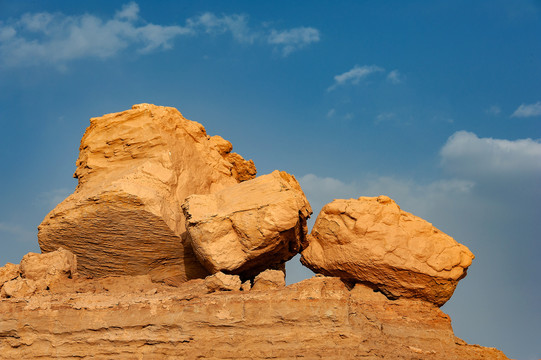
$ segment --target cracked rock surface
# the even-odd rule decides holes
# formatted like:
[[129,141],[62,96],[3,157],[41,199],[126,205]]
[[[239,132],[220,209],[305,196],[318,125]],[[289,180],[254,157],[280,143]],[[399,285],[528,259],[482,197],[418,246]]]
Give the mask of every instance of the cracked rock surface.
[[212,194],[204,195],[193,195],[187,198],[182,207],[187,220],[186,225],[195,254],[208,271],[212,273],[222,271],[247,277],[252,277],[264,270],[283,263],[298,253],[307,233],[306,220],[313,211],[295,177],[283,171],[275,171],[270,174],[261,176],[223,189]]
[[240,155],[232,153],[232,144],[218,136],[209,137],[201,124],[188,120],[175,108],[140,103],[129,110],[92,119],[82,139],[75,177],[79,180],[75,191],[47,215],[39,227],[38,239],[42,252],[50,252],[62,247],[77,255],[79,273],[86,276],[131,275],[151,274],[153,279],[177,283],[193,278],[205,277],[208,273],[198,262],[186,238],[185,219],[180,207],[186,197],[192,194],[208,194],[254,177],[256,172],[253,162],[244,160]]
[[339,277],[369,284],[391,298],[416,298],[428,301],[441,306],[452,296],[459,280],[466,276],[466,270],[471,264],[474,256],[467,247],[459,243],[433,226],[428,222],[410,213],[404,211],[391,199],[384,196],[344,200],[340,199],[327,204],[321,211],[309,236],[302,252],[301,262],[317,273]]
[[0,299],[0,352],[2,359],[74,359],[296,359],[419,359],[444,360],[508,359],[498,350],[469,344],[454,336],[449,317],[433,304],[417,300],[405,299],[393,301],[361,284],[352,288],[345,285],[339,278],[315,277],[280,289],[253,291],[217,291],[209,294],[204,279],[195,279],[175,287],[151,283],[147,276],[131,276],[93,279],[69,279],[48,291],[28,298]]

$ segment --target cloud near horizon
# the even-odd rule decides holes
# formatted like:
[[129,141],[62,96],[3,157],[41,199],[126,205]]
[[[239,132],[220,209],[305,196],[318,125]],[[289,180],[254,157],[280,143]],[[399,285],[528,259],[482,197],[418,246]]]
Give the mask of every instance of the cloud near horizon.
[[530,117],[541,116],[541,101],[531,104],[521,104],[514,112],[511,116],[512,117]]
[[477,137],[473,132],[460,131],[453,134],[442,147],[440,151],[440,161],[444,174],[440,179],[426,183],[410,178],[402,178],[389,174],[380,175],[376,174],[366,175],[350,183],[330,177],[321,177],[314,174],[307,174],[298,179],[313,207],[316,217],[320,208],[336,198],[357,198],[361,196],[371,196],[386,195],[392,198],[407,211],[428,219],[445,217],[433,214],[442,213],[446,211],[440,207],[444,203],[448,209],[453,202],[457,208],[471,203],[472,199],[477,199],[477,207],[490,206],[486,199],[491,199],[490,203],[508,204],[509,199],[514,199],[517,203],[522,199],[541,199],[541,191],[537,188],[541,180],[541,142],[530,139],[508,140]]
[[134,48],[137,53],[144,54],[157,50],[166,50],[172,48],[175,39],[184,36],[231,34],[236,43],[253,44],[257,41],[262,44],[271,45],[282,52],[283,57],[320,40],[320,33],[316,28],[302,27],[283,30],[270,29],[260,32],[249,28],[247,15],[234,14],[218,16],[209,12],[187,19],[184,25],[163,25],[148,23],[140,15],[140,9],[137,3],[130,2],[117,11],[112,18],[103,19],[91,14],[72,16],[56,13],[43,12],[39,13],[26,13],[18,19],[5,22],[0,21],[0,66],[9,67],[31,66],[41,64],[57,65],[61,68],[69,61],[84,58],[95,58],[104,59],[112,57],[129,48]]

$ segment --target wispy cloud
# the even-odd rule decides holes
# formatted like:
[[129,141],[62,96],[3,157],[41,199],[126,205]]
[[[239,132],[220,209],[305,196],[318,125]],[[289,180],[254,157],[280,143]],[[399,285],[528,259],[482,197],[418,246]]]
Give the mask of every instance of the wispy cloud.
[[310,27],[299,27],[294,29],[280,31],[272,30],[268,37],[268,43],[279,46],[284,57],[295,51],[303,48],[312,43],[318,42],[320,39],[320,33],[317,29]]
[[342,86],[349,84],[359,84],[361,80],[365,79],[365,78],[374,73],[381,72],[385,70],[379,66],[373,65],[365,65],[363,66],[355,65],[352,69],[348,71],[338,75],[334,76],[334,84],[330,86],[327,90],[332,91],[336,89],[337,87]]
[[493,105],[486,109],[485,110],[485,111],[487,114],[496,116],[500,114],[501,113],[501,109],[500,107],[496,105]]
[[106,19],[90,14],[71,16],[60,13],[28,13],[8,22],[0,22],[0,66],[9,67],[49,64],[61,68],[70,61],[83,58],[95,58],[104,59],[112,57],[128,49],[132,49],[141,54],[145,54],[158,50],[166,50],[173,47],[175,39],[185,36],[230,34],[236,42],[248,44],[258,43],[276,46],[286,56],[319,40],[320,34],[316,28],[302,27],[283,30],[268,28],[260,31],[250,28],[247,15],[233,14],[218,16],[209,12],[187,19],[183,25],[174,24],[170,25],[153,24],[146,21],[140,16],[140,8],[136,2],[127,3],[110,18]]
[[187,27],[191,29],[195,32],[199,32],[199,30],[207,34],[215,35],[219,34],[230,33],[235,40],[242,43],[252,44],[261,35],[249,28],[247,16],[238,14],[218,16],[209,12],[207,12],[199,16],[191,18],[187,20]]
[[391,112],[385,112],[377,115],[374,121],[375,124],[377,124],[394,119],[395,119],[396,115],[395,113]]
[[404,77],[399,71],[395,69],[388,73],[387,78],[388,81],[394,84],[398,84],[402,82]]
[[512,117],[531,117],[540,116],[541,114],[541,101],[539,101],[533,104],[521,104],[515,111],[511,116]]

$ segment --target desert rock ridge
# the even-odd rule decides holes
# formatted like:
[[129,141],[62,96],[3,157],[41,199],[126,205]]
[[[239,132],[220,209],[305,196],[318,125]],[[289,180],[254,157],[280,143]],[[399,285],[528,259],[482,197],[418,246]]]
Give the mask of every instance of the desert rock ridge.
[[[0,267],[0,357],[4,359],[49,358],[68,359],[300,359],[508,359],[500,350],[467,344],[453,334],[451,319],[438,308],[449,299],[475,256],[465,247],[424,220],[406,212],[387,196],[334,201],[323,208],[310,235],[305,224],[313,210],[293,175],[278,171],[257,177],[254,163],[232,152],[232,144],[218,136],[208,136],[202,125],[186,119],[174,108],[139,103],[130,110],[94,118],[82,139],[75,175],[79,182],[76,191],[49,213],[39,227],[38,239],[43,254],[26,254],[21,262]],[[311,278],[286,287],[283,263],[301,251],[303,263],[318,273]]]

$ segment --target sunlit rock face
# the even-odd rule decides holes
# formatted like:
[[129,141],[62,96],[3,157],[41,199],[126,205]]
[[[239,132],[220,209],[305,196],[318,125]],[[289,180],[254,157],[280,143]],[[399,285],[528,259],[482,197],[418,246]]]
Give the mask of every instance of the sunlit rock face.
[[294,176],[280,171],[255,178],[207,195],[191,195],[182,206],[187,220],[186,224],[195,254],[209,272],[214,273],[220,271],[252,277],[271,267],[278,267],[298,253],[307,233],[306,220],[312,212],[310,205]]
[[424,220],[400,209],[394,201],[384,196],[344,200],[336,200],[322,208],[302,253],[301,262],[315,272],[369,284],[391,298],[416,298],[425,300],[441,306],[452,296],[459,280],[466,276],[466,271],[475,256],[465,247]]
[[218,136],[209,137],[201,124],[186,119],[174,108],[140,104],[129,110],[92,119],[81,141],[80,152],[74,177],[79,181],[76,191],[48,214],[39,227],[39,242],[42,252],[49,252],[63,246],[78,256],[78,270],[81,274],[91,276],[152,274],[153,279],[168,279],[176,282],[205,276],[209,273],[199,264],[186,238],[185,219],[180,206],[187,196],[194,194],[209,194],[254,177],[256,172],[254,164],[231,152],[231,144]]

